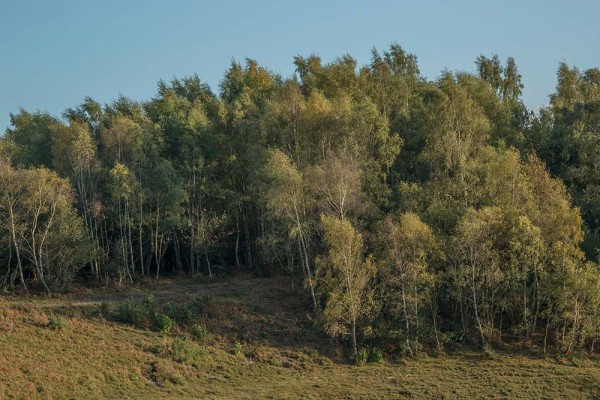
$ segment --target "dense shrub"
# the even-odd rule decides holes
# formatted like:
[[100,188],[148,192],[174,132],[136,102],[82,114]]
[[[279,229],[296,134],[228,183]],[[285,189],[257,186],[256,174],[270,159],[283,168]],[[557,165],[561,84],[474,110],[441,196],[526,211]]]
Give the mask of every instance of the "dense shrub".
[[233,346],[230,350],[230,353],[234,355],[238,355],[242,353],[242,344],[238,341],[236,341]]
[[165,314],[160,313],[155,315],[154,320],[154,328],[160,332],[162,333],[166,333],[170,332],[174,325],[173,321],[169,316]]
[[63,329],[67,327],[67,322],[65,318],[60,315],[51,315],[48,320],[48,324],[47,327],[54,330],[59,330]]
[[383,354],[381,350],[377,348],[372,348],[369,350],[367,362],[372,363],[379,363],[383,362]]
[[140,303],[130,300],[119,306],[119,310],[118,313],[120,321],[138,327],[148,327],[153,318],[153,311],[147,303],[146,301]]
[[207,335],[207,329],[205,325],[201,324],[195,324],[192,326],[191,333],[193,338],[198,342],[203,342],[205,339]]
[[356,366],[364,365],[368,360],[368,352],[364,349],[362,349],[357,352],[357,354],[353,356],[353,360]]
[[161,348],[160,353],[176,362],[194,365],[196,364],[202,355],[202,351],[184,337],[178,336],[173,339]]

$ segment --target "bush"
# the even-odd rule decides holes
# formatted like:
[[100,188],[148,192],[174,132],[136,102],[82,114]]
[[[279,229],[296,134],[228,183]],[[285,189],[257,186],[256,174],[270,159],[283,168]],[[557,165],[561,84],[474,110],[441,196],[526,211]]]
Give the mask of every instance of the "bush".
[[119,318],[122,322],[130,324],[136,326],[142,326],[148,323],[149,316],[144,307],[140,306],[141,305],[130,300],[124,303],[119,306]]
[[155,312],[154,297],[151,295],[145,298],[142,302],[138,302],[130,300],[124,303],[119,306],[119,321],[130,324],[137,327],[146,328],[150,327],[154,323],[155,317]]
[[198,342],[203,342],[205,339],[207,335],[207,329],[205,325],[199,324],[195,324],[192,326],[191,333],[193,338]]
[[143,304],[144,308],[148,311],[153,311],[154,309],[154,303],[155,303],[153,295],[149,295],[144,299]]
[[110,316],[110,306],[109,304],[105,302],[101,302],[100,305],[100,313],[102,317],[107,318]]
[[59,315],[52,315],[49,317],[48,328],[55,330],[58,330],[66,328],[67,324],[66,320],[61,316]]
[[237,355],[242,353],[242,344],[238,341],[237,340],[234,344],[234,345],[230,351],[232,355]]
[[192,310],[186,307],[181,311],[180,312],[178,318],[183,324],[187,324],[194,320],[194,314]]
[[383,362],[383,355],[382,351],[376,348],[373,348],[369,350],[367,362],[372,363],[379,363]]
[[362,349],[358,351],[358,352],[353,358],[354,363],[358,366],[363,365],[368,361],[368,354],[366,350]]
[[174,337],[168,344],[164,346],[161,352],[162,353],[167,356],[171,359],[176,362],[190,364],[194,365],[202,354],[202,352],[192,344],[184,337]]
[[156,314],[154,320],[154,328],[160,332],[162,333],[166,333],[170,332],[174,325],[173,321],[170,317],[165,314],[160,313],[162,314]]

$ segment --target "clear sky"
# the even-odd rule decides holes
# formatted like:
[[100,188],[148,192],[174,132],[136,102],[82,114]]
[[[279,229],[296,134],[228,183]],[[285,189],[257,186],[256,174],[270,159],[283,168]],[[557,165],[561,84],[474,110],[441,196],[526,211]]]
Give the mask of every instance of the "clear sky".
[[148,100],[154,95],[157,80],[197,74],[216,90],[225,70],[233,58],[240,60],[250,57],[272,70],[289,77],[293,72],[293,56],[317,53],[326,63],[348,52],[362,64],[369,62],[371,47],[383,49],[395,41],[417,56],[422,73],[429,79],[435,79],[443,69],[475,71],[474,61],[479,54],[515,57],[525,85],[524,100],[528,106],[535,109],[547,103],[548,95],[554,90],[558,63],[563,61],[583,69],[600,66],[600,1],[568,0],[437,1],[319,0],[274,1],[96,0],[0,0],[0,133],[9,123],[9,114],[23,107],[29,110],[46,110],[58,116],[66,108],[79,104],[87,95],[103,103],[122,95],[138,100]]

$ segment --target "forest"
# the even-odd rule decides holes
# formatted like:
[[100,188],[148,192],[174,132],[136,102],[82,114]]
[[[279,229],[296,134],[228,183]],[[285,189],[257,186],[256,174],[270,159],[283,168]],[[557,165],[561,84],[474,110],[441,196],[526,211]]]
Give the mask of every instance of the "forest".
[[370,63],[361,67],[349,54],[325,65],[317,55],[294,57],[295,75],[286,78],[251,59],[231,63],[216,93],[196,75],[159,84],[152,100],[139,102],[122,96],[107,105],[88,97],[59,116],[22,109],[11,115],[11,125],[0,140],[0,288],[5,292],[61,292],[80,282],[128,284],[143,279],[179,274],[208,280],[245,271],[261,276],[281,274],[304,286],[306,309],[328,335],[341,339],[356,358],[365,344],[392,343],[397,353],[412,356],[428,348],[440,349],[457,342],[479,347],[502,341],[530,343],[566,353],[577,351],[593,352],[600,333],[600,103],[600,68],[583,71],[565,64],[558,65],[556,89],[545,108],[529,111],[521,98],[524,87],[515,60],[483,55],[475,60],[473,72],[442,71],[433,81],[421,75],[416,57],[394,43],[385,52],[373,49]]

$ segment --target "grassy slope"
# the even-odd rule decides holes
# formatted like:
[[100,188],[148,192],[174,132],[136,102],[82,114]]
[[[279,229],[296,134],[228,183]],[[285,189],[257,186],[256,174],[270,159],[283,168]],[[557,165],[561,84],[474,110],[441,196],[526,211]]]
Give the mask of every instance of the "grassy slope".
[[[354,367],[345,363],[341,348],[314,328],[303,311],[306,307],[302,296],[290,289],[289,282],[283,278],[254,279],[243,277],[231,281],[213,284],[196,283],[181,279],[150,284],[144,288],[132,289],[126,294],[91,291],[79,293],[77,303],[67,298],[39,300],[0,300],[0,398],[145,398],[403,398],[592,398],[600,387],[600,360],[586,359],[575,363],[516,353],[499,353],[492,360],[480,353],[465,351],[442,356],[421,357],[417,360]],[[170,342],[170,335],[135,328],[101,318],[97,300],[103,298],[117,303],[127,296],[141,297],[158,288],[157,302],[186,303],[206,294],[211,296],[210,308],[199,319],[208,326],[209,336],[204,344],[196,345],[202,353],[193,365],[175,362],[160,351],[162,345]],[[47,329],[48,318],[53,312],[67,315],[67,327],[60,330]],[[230,352],[235,340],[242,343],[242,353],[235,355]],[[118,303],[110,306],[115,311]]]

